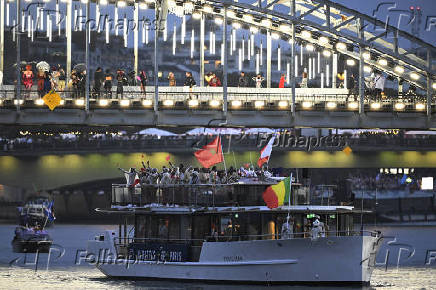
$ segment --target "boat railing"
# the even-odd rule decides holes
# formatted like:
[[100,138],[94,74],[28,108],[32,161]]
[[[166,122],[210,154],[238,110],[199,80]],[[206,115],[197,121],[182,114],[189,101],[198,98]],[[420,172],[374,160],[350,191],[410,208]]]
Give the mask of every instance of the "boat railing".
[[[170,204],[184,206],[226,206],[249,205],[257,205],[262,204],[262,199],[261,194],[243,194],[235,190],[234,184],[169,184],[165,185],[159,184],[144,185],[136,187],[129,187],[124,184],[112,184],[112,205],[121,206],[141,206],[149,204]],[[267,185],[258,185],[263,188],[252,192],[262,192]]]

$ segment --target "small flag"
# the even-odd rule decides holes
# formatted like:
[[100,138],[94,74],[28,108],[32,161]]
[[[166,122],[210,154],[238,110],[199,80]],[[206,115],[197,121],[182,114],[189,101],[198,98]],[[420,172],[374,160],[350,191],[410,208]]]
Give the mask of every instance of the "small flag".
[[350,155],[352,152],[352,150],[350,146],[346,146],[342,151],[347,155]]
[[221,146],[221,141],[219,136],[218,136],[210,143],[204,146],[199,150],[194,153],[195,156],[202,166],[206,168],[209,168],[215,164],[223,162],[223,156]]
[[403,174],[403,176],[400,182],[402,185],[406,183],[408,176],[405,174]]
[[61,101],[61,97],[54,91],[52,90],[48,93],[42,98],[44,102],[49,108],[52,112],[57,106],[59,106]]
[[272,151],[272,146],[274,142],[275,138],[273,135],[265,147],[260,151],[260,155],[261,154],[257,163],[258,167],[262,167],[263,164],[268,162]]
[[54,215],[53,210],[54,201],[51,201],[47,207],[47,208],[44,209],[44,212],[47,217],[47,220],[52,221],[56,219]]
[[165,159],[167,160],[165,161],[169,161],[171,157],[170,155],[167,155]]
[[268,187],[263,194],[263,198],[268,208],[273,209],[271,208],[276,208],[279,206],[283,205],[286,200],[287,202],[290,198],[291,190],[291,179],[292,178],[288,177],[276,184]]

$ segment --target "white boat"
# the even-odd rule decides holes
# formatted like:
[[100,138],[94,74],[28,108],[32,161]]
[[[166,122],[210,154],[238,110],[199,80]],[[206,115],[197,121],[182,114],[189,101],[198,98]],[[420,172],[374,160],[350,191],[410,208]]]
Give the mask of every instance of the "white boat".
[[[99,211],[123,216],[118,231],[106,231],[88,242],[88,257],[106,276],[121,278],[173,279],[195,281],[208,281],[224,283],[259,283],[264,284],[285,283],[348,283],[369,284],[376,257],[382,238],[380,232],[354,231],[353,214],[361,213],[349,206],[316,206],[308,205],[282,206],[272,210],[263,205],[258,205],[258,196],[254,193],[262,193],[266,185],[248,186],[247,190],[241,190],[245,185],[208,186],[211,190],[201,186],[175,186],[166,188],[142,189],[139,195],[155,192],[159,202],[142,204],[136,203],[138,191],[128,198],[134,203],[120,205],[120,187],[114,187],[113,198],[117,204],[110,209],[99,209]],[[313,232],[309,227],[314,217],[324,222],[326,230]],[[228,195],[232,201],[238,200],[239,205],[224,206],[228,203],[219,192],[228,192],[231,188],[233,192]],[[285,234],[279,233],[289,214],[291,233]],[[170,206],[165,201],[165,194],[174,196]],[[189,204],[189,200],[196,200],[195,204]],[[184,203],[176,204],[183,197]],[[213,205],[209,204],[212,198]],[[208,195],[207,199],[201,199]]]

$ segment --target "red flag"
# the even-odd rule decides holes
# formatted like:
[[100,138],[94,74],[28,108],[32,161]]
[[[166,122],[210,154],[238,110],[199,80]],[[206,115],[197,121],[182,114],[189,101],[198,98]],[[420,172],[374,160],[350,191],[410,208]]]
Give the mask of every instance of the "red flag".
[[165,159],[167,160],[165,161],[169,161],[171,157],[170,155],[167,155]]
[[196,151],[194,154],[197,159],[201,164],[203,167],[208,168],[218,163],[223,162],[223,156],[221,146],[221,142],[220,137],[216,137],[212,142],[202,147],[203,149]]

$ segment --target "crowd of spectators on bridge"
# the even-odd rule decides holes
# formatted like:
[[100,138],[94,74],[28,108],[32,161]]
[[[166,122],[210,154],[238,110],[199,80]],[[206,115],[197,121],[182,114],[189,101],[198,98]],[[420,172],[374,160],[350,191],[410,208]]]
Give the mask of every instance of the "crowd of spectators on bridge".
[[373,174],[369,174],[366,172],[357,173],[349,174],[348,179],[350,183],[353,190],[372,190],[370,191],[378,190],[382,194],[384,193],[382,192],[401,190],[408,188],[408,189],[413,190],[419,189],[419,185],[421,175],[415,172],[401,173],[391,174],[393,173],[382,173],[380,172],[375,175]]

